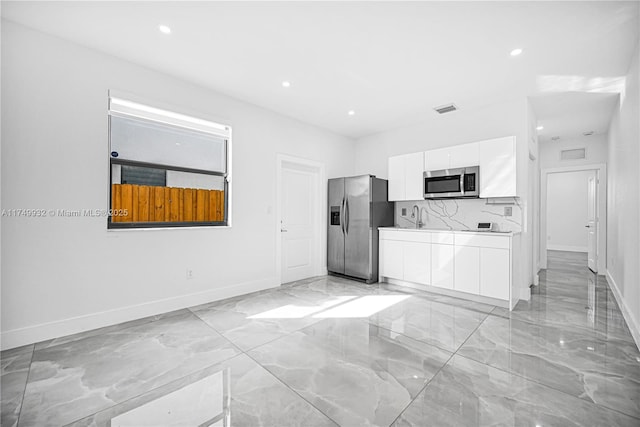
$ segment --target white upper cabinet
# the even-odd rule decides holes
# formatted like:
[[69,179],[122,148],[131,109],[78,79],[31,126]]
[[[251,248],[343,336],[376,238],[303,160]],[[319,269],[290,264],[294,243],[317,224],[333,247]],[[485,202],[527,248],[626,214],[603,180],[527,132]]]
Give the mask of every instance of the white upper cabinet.
[[479,142],[480,190],[480,198],[503,197],[513,197],[517,196],[516,189],[516,142],[514,136],[506,137],[483,141]]
[[429,171],[447,169],[449,168],[449,148],[444,148],[440,149],[437,149],[424,152],[424,158],[425,170]]
[[404,200],[405,196],[405,185],[404,156],[396,156],[392,157],[389,157],[388,164],[388,199],[391,201],[395,201]]
[[388,165],[388,197],[390,201],[403,201],[420,200],[424,199],[423,184],[424,160],[423,153],[419,152],[398,156],[390,157]]
[[469,143],[450,147],[450,168],[459,168],[479,165],[479,143]]
[[423,181],[424,175],[424,161],[422,153],[420,152],[405,155],[405,200],[424,200],[424,185]]
[[479,165],[479,143],[470,143],[461,145],[426,151],[424,154],[424,162],[426,171],[466,167]]
[[421,153],[414,153],[391,157],[388,164],[389,196],[389,201],[405,201],[422,200],[424,196],[423,187],[423,172],[428,171],[480,166],[479,198],[510,197],[516,197],[516,141],[515,136],[505,137],[431,150]]

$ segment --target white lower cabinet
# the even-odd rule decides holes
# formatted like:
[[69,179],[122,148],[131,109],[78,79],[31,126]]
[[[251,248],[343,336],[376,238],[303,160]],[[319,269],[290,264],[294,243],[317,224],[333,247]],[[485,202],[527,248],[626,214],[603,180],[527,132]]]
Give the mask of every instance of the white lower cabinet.
[[400,279],[403,280],[403,242],[395,240],[380,240],[380,265],[379,267],[381,276]]
[[468,293],[476,295],[480,295],[480,248],[469,246],[456,246],[454,247],[455,252],[454,256],[455,260],[454,277],[454,290]]
[[431,249],[431,285],[437,287],[449,289],[453,289],[454,281],[454,250],[453,245],[441,244],[433,243]]
[[517,242],[511,243],[517,237],[503,234],[469,233],[415,230],[396,230],[382,228],[380,232],[380,276],[386,278],[407,282],[407,285],[418,284],[460,292],[460,296],[468,294],[505,301],[511,309],[519,298],[511,293],[514,267],[510,264],[514,258],[511,253],[512,247],[517,247]]
[[508,249],[484,248],[480,248],[480,294],[484,296],[495,298],[508,300],[510,296],[509,292],[510,286],[510,254]]
[[403,280],[420,284],[429,285],[431,281],[430,279],[431,273],[431,243],[415,242],[403,242],[403,248],[404,260],[403,265],[404,275]]
[[425,285],[429,285],[431,281],[431,252],[430,233],[422,231],[418,232],[390,230],[381,230],[380,235],[380,276]]

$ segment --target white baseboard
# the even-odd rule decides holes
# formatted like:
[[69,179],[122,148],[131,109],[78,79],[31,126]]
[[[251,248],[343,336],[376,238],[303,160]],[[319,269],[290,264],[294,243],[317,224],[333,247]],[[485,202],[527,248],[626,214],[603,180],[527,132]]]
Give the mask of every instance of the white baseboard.
[[567,252],[588,252],[588,247],[584,246],[559,245],[555,244],[548,244],[547,247],[548,250],[569,251]]
[[242,283],[226,287],[159,300],[76,317],[49,322],[12,330],[4,331],[0,334],[0,348],[4,350],[91,330],[124,322],[186,308],[210,302],[280,286],[275,277],[260,280]]
[[629,328],[638,349],[640,349],[640,324],[628,307],[624,299],[623,298],[619,288],[607,268],[606,274],[606,278],[617,302],[622,312],[622,314]]

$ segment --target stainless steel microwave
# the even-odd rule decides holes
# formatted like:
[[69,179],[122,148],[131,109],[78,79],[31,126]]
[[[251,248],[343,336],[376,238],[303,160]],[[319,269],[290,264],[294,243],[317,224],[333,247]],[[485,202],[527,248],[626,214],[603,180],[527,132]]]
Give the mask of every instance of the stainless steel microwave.
[[455,198],[479,198],[479,166],[451,169],[430,171],[424,172],[424,199],[430,199]]

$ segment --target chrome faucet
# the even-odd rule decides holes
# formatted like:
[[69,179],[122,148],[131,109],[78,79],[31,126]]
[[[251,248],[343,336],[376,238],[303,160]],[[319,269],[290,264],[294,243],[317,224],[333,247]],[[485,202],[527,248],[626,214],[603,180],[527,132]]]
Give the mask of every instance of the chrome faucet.
[[[416,219],[415,228],[417,229],[421,228],[423,224],[421,220],[421,213],[420,209],[417,205],[413,205],[411,217]],[[416,217],[416,213],[417,211],[417,215]]]

